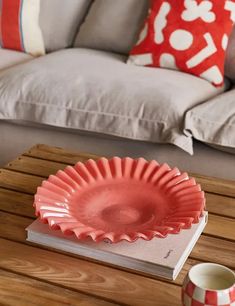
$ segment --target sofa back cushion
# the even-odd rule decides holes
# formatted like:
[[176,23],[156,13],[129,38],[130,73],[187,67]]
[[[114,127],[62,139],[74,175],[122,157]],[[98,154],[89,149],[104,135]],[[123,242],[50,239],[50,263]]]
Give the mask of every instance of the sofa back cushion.
[[235,27],[234,25],[232,33],[230,36],[228,46],[226,53],[225,68],[225,75],[235,82]]
[[77,47],[82,47],[102,50],[125,54],[128,54],[131,48],[136,41],[139,32],[148,11],[149,5],[149,0],[95,0],[88,14],[84,23],[81,27],[76,38],[74,46]]
[[77,31],[79,27],[83,21],[85,17],[89,7],[92,1],[90,0],[41,0],[40,20],[39,20],[43,35],[46,49],[47,52],[51,52],[71,46],[75,37]]

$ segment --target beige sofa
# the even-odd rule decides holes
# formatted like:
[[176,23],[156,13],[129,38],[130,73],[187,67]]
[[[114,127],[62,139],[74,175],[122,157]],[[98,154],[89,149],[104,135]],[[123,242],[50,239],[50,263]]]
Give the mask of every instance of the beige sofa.
[[[191,75],[176,71],[127,65],[128,52],[135,41],[142,22],[148,11],[148,0],[126,0],[123,6],[123,0],[69,1],[55,0],[44,2],[41,8],[41,24],[48,54],[39,58],[34,58],[23,53],[4,49],[0,50],[0,165],[4,164],[35,143],[44,143],[84,151],[88,151],[102,155],[138,156],[167,162],[184,170],[235,180],[235,158],[233,154],[235,146],[235,91],[228,80],[223,88],[216,88],[206,81]],[[58,10],[58,1],[62,4]],[[231,66],[227,64],[230,70],[231,75]]]

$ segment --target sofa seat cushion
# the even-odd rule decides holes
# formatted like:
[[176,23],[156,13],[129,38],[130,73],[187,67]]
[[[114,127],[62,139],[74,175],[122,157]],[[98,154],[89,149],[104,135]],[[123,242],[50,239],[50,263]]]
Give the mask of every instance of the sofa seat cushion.
[[32,56],[28,54],[17,51],[10,50],[6,49],[0,49],[0,71],[4,69],[8,68],[17,64],[19,64],[27,61],[33,59],[33,56]]
[[86,49],[68,49],[53,53],[7,71],[4,75],[0,76],[0,119],[10,119],[23,120],[55,126],[108,134],[139,140],[174,144],[192,154],[192,138],[183,134],[183,124],[186,111],[217,94],[223,89],[217,89],[208,82],[194,76],[175,71],[142,67],[130,66],[125,63],[127,57],[111,53]]
[[185,134],[192,136],[196,139],[203,142],[213,146],[218,149],[235,154],[235,87],[229,91],[210,100],[200,105],[195,107],[187,113],[185,120]]

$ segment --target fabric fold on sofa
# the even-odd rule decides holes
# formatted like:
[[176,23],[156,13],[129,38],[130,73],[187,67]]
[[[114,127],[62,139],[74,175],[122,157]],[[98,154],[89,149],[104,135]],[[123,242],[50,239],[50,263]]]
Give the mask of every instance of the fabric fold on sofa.
[[193,153],[192,136],[183,134],[183,125],[186,112],[195,106],[218,94],[223,89],[217,89],[208,82],[199,78],[176,71],[130,66],[125,63],[127,57],[111,53],[86,49],[68,49],[53,53],[30,62],[10,69],[0,76],[0,119],[24,120],[31,122],[91,132],[95,132],[157,143],[171,143],[191,154]]

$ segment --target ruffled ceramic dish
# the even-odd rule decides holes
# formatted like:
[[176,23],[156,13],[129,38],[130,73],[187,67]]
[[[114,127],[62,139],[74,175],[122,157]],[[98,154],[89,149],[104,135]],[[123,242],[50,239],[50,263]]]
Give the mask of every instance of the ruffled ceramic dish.
[[187,173],[182,173],[176,168],[172,169],[166,164],[159,165],[155,160],[149,162],[142,158],[136,160],[129,158],[122,158],[115,157],[109,160],[104,157],[97,161],[89,160],[85,163],[78,162],[74,167],[70,166],[66,167],[64,171],[58,171],[56,175],[52,175],[38,187],[34,203],[36,215],[40,217],[41,221],[49,224],[52,229],[59,229],[65,234],[74,234],[80,240],[90,237],[96,242],[108,240],[114,243],[124,240],[133,242],[140,238],[150,241],[154,236],[163,238],[170,234],[177,234],[182,229],[189,229],[193,223],[198,223],[203,213],[205,205],[204,193],[194,179],[188,177]]

